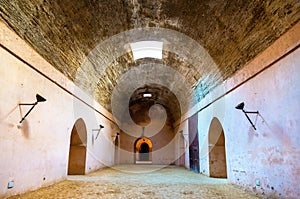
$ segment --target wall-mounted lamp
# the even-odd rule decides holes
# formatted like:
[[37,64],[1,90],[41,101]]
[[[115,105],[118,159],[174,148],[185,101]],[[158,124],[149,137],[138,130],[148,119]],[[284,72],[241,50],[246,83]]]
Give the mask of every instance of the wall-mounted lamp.
[[95,140],[97,139],[102,128],[103,130],[104,126],[100,124],[99,127],[99,129],[94,129],[91,131],[97,131],[97,134]]
[[250,114],[259,114],[259,112],[257,111],[245,111],[244,108],[245,105],[243,101],[242,103],[238,104],[235,108],[239,110],[242,110],[250,123],[254,129],[255,131],[256,129],[256,128],[252,121],[250,119],[248,115],[247,116],[248,112]]
[[29,110],[21,120],[19,123],[22,123],[29,114],[33,109],[39,102],[44,102],[47,100],[38,94],[36,94],[36,102],[34,103],[20,103],[19,106],[23,106],[23,105],[27,106],[28,105],[32,105],[31,109]]

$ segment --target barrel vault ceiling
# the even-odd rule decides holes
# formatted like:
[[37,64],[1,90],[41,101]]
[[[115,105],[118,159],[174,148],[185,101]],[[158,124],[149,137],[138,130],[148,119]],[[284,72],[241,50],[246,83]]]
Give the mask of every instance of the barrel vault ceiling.
[[[96,100],[107,109],[111,111],[111,98],[114,88],[123,74],[143,64],[160,64],[165,65],[173,69],[183,76],[187,85],[193,90],[199,85],[198,94],[193,101],[194,103],[200,100],[218,84],[232,75],[245,64],[270,45],[296,23],[300,20],[300,0],[294,0],[155,0],[23,0],[0,0],[0,15],[3,21],[9,25],[17,34],[25,40],[41,55],[58,70],[85,90],[91,93]],[[162,50],[162,59],[147,58],[134,60],[132,52],[128,51],[114,58],[113,62],[101,67],[106,69],[99,77],[91,91],[89,82],[94,75],[86,69],[78,81],[78,72],[88,54],[100,44],[114,36],[123,32],[141,28],[164,29],[180,33],[193,40],[206,51],[215,65],[215,69],[205,70],[207,74],[199,72],[199,67],[206,67],[189,60],[193,55],[193,50],[185,47],[185,43],[175,43],[181,51]],[[143,92],[151,92],[157,97],[150,99],[151,103],[158,103],[164,105],[175,116],[174,121],[179,117],[178,108],[178,100],[171,99],[176,95],[171,94],[166,87],[146,85],[139,88],[130,99],[130,105],[146,101],[140,97]],[[206,60],[206,56],[200,57],[196,54],[200,60]],[[119,46],[112,46],[106,48],[114,49]]]

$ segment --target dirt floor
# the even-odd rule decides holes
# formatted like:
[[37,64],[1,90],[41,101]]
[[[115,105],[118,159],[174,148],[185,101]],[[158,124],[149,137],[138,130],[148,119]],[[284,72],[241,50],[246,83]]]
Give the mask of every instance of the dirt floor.
[[57,199],[78,198],[82,199],[101,198],[135,198],[173,198],[200,198],[211,199],[209,198],[236,199],[241,198],[246,199],[259,198],[234,186],[226,183],[226,179],[219,179],[209,178],[205,176],[194,173],[183,168],[171,167],[161,168],[161,166],[147,165],[128,165],[126,166],[117,166],[112,168],[108,168],[83,176],[68,176],[68,180],[38,190],[21,195],[14,196],[10,198],[39,199]]

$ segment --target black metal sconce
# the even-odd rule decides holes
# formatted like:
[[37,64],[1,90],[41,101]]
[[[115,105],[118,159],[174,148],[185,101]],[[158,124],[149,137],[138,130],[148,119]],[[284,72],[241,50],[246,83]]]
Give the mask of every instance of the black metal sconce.
[[99,127],[99,129],[93,129],[93,131],[97,131],[97,134],[95,140],[97,139],[102,128],[103,130],[104,126],[100,124]]
[[256,129],[256,127],[255,126],[247,114],[259,114],[259,112],[257,111],[245,111],[244,108],[245,105],[243,101],[242,103],[238,104],[235,108],[239,110],[242,110],[245,115],[250,123],[254,129],[255,131]]
[[36,94],[36,102],[34,103],[20,103],[19,106],[26,105],[24,106],[28,105],[32,105],[31,109],[29,110],[21,120],[19,123],[22,123],[29,114],[33,109],[39,102],[44,102],[47,100],[38,94]]

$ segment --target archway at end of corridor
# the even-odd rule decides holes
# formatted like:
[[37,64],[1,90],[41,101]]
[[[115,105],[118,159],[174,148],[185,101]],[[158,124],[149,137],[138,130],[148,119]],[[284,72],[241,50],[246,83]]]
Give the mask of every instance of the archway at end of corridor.
[[69,159],[68,162],[68,175],[83,175],[85,174],[86,162],[86,154],[87,138],[87,134],[85,122],[84,123],[83,119],[78,119],[75,123],[72,129],[70,141]]
[[150,139],[145,137],[143,137],[137,139],[134,144],[134,160],[135,164],[152,164],[152,143]]
[[227,178],[226,158],[225,141],[225,137],[223,128],[220,122],[217,118],[213,118],[210,125],[209,132],[209,175],[210,177],[223,178]]

